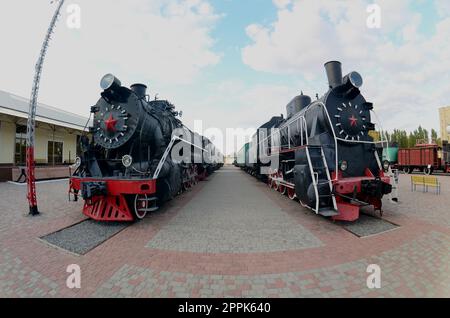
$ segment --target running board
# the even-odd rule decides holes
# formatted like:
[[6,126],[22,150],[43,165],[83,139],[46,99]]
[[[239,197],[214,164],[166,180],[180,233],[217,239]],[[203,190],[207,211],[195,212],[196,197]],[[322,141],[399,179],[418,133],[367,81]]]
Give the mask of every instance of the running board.
[[323,216],[326,217],[331,217],[339,215],[339,213],[337,211],[329,209],[320,209],[318,214]]
[[351,201],[349,202],[353,205],[361,207],[370,206],[371,204],[357,199],[353,197],[347,196],[342,194],[336,193],[336,195],[340,197]]

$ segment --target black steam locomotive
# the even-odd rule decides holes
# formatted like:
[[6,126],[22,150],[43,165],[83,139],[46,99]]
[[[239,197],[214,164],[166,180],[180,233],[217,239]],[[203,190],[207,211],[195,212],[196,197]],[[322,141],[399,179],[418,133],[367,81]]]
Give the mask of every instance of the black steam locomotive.
[[109,73],[101,81],[102,92],[99,101],[90,109],[94,119],[90,129],[91,139],[83,135],[81,142],[82,155],[77,159],[76,170],[70,180],[70,191],[77,199],[80,194],[85,202],[83,213],[93,219],[104,221],[131,221],[144,218],[148,212],[156,211],[160,204],[171,199],[181,192],[190,188],[222,166],[223,157],[210,140],[193,132],[183,125],[179,118],[181,113],[175,110],[175,106],[165,100],[149,100],[146,91],[147,87],[142,84],[132,85],[130,89],[121,85],[120,81]]
[[369,132],[376,129],[371,120],[372,103],[366,101],[360,91],[363,81],[360,73],[352,72],[343,77],[340,62],[332,61],[325,65],[329,83],[329,90],[322,98],[312,101],[310,97],[302,94],[294,98],[287,106],[287,117],[274,117],[267,123],[260,127],[250,143],[244,146],[237,156],[237,165],[254,175],[268,182],[269,186],[293,199],[298,199],[302,205],[313,210],[318,214],[332,217],[337,220],[353,221],[359,218],[360,208],[370,205],[381,211],[383,196],[392,192],[390,178],[384,175],[384,170],[390,168],[383,166],[378,155],[374,141]]

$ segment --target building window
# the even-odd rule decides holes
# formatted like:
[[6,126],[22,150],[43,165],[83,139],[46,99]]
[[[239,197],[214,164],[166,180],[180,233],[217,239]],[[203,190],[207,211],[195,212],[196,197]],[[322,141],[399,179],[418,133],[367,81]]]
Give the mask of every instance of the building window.
[[26,139],[27,127],[25,126],[18,125],[16,126],[15,145],[15,165],[25,165],[26,161]]
[[48,163],[52,165],[56,165],[64,163],[63,162],[63,143],[61,142],[48,141]]

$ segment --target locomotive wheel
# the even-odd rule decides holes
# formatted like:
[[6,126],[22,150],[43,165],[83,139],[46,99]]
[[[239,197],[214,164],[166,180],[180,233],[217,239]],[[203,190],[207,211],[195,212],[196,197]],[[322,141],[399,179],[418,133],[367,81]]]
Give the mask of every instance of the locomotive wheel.
[[190,189],[191,187],[191,183],[190,181],[186,181],[183,183],[183,187],[184,191],[186,191]]
[[412,169],[409,167],[404,167],[403,170],[404,173],[407,174],[411,174],[412,173]]
[[147,215],[148,203],[147,199],[148,199],[147,195],[143,194],[145,195],[136,195],[134,201],[134,208],[133,213],[137,220],[143,220],[146,216]]
[[288,187],[287,191],[289,199],[294,200],[295,200],[297,196],[296,195],[295,189],[289,188]]
[[198,176],[197,178],[198,174],[198,171],[197,166],[194,165],[191,171],[192,178],[191,179],[191,186],[195,186],[197,184]]
[[277,181],[276,180],[272,180],[272,186],[275,191],[279,191],[279,185]]
[[423,171],[425,175],[432,175],[433,171],[433,168],[431,168],[426,167]]

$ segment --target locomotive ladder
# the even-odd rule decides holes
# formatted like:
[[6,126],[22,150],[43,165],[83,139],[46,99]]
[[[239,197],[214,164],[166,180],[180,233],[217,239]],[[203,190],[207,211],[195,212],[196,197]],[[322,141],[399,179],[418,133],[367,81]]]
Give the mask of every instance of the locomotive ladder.
[[[306,146],[306,153],[311,174],[315,193],[316,201],[315,207],[310,207],[316,213],[327,217],[331,216],[335,216],[339,214],[335,194],[334,196],[333,186],[330,173],[325,155],[322,147],[318,146]],[[330,194],[320,195],[319,192],[319,186],[323,185],[328,183],[330,191]],[[321,207],[321,200],[325,198],[331,198],[332,202],[332,206]],[[326,179],[320,179],[325,173]]]

